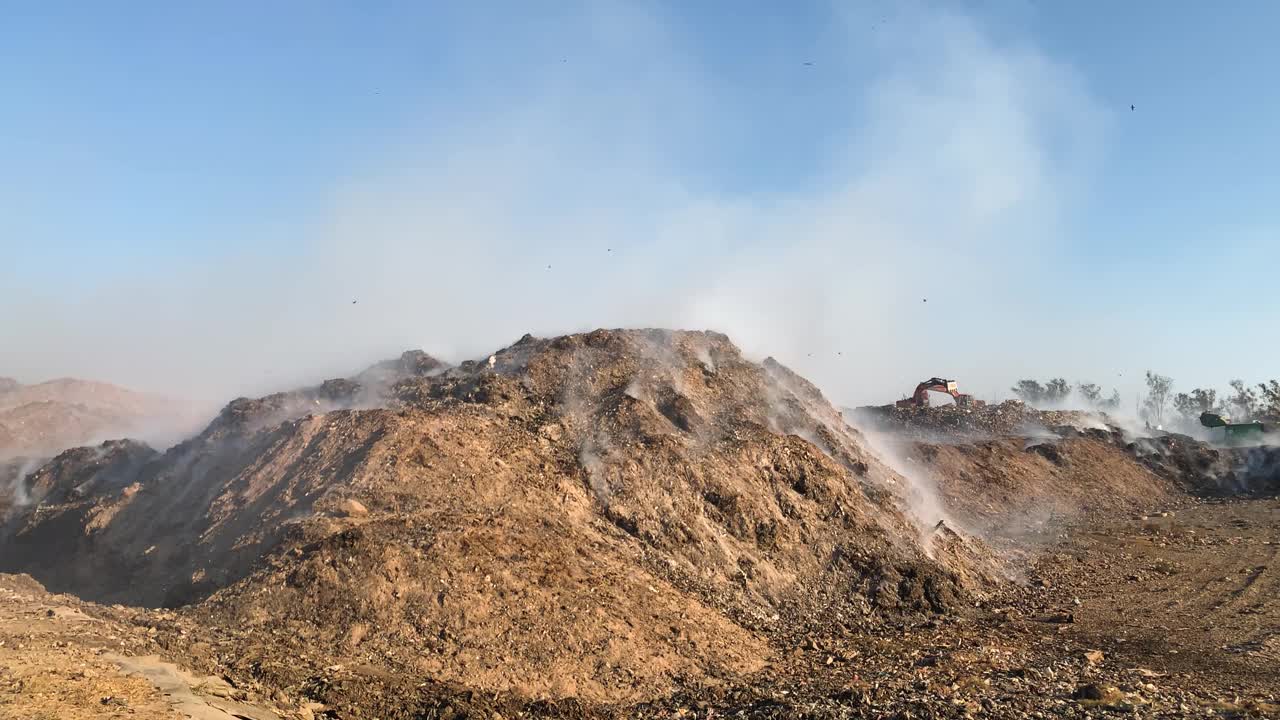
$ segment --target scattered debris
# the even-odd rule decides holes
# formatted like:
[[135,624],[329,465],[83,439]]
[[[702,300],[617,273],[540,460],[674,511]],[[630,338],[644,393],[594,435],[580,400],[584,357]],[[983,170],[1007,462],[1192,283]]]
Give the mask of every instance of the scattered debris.
[[1017,436],[1040,435],[1052,437],[1048,429],[1061,426],[1097,427],[1100,423],[1083,412],[1069,411],[1042,411],[1032,408],[1017,400],[1010,400],[994,405],[972,403],[965,406],[950,404],[931,407],[914,403],[900,405],[866,406],[844,411],[856,424],[920,439],[930,439],[942,436],[955,440],[985,439],[996,436]]

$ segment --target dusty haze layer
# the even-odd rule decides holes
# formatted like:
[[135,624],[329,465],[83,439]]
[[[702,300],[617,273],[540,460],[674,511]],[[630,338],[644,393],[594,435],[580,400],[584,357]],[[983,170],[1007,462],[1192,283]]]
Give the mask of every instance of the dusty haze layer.
[[[1000,42],[964,16],[904,10],[876,28],[856,11],[837,11],[813,67],[786,56],[763,82],[796,89],[794,110],[765,113],[723,96],[716,73],[692,51],[693,42],[663,17],[620,4],[566,16],[548,33],[574,50],[572,63],[541,51],[548,38],[517,30],[503,40],[529,61],[501,71],[512,79],[498,95],[485,84],[494,70],[480,52],[458,59],[456,72],[499,113],[432,107],[433,131],[395,133],[312,205],[316,211],[261,227],[249,225],[237,247],[187,261],[147,257],[84,270],[95,282],[55,288],[22,267],[0,268],[0,315],[0,370],[29,383],[52,374],[99,378],[137,388],[218,401],[343,374],[406,347],[423,347],[455,362],[511,342],[525,332],[549,336],[598,326],[708,327],[732,335],[750,357],[774,354],[844,404],[888,401],[932,374],[963,378],[972,391],[989,396],[1029,366],[1084,373],[1096,357],[1082,358],[1072,335],[1038,317],[1036,279],[1052,271],[1063,214],[1084,178],[1103,126],[1098,105],[1071,71],[1033,48]],[[748,151],[793,142],[775,128],[820,125],[823,141],[801,177],[748,187],[730,168]],[[839,111],[808,119],[804,99],[815,92]],[[848,86],[861,86],[869,67],[874,75],[865,92],[846,97]]]

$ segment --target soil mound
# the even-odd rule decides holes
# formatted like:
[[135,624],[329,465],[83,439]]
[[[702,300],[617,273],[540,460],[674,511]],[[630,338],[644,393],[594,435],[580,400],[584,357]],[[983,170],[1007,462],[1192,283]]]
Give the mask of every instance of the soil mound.
[[969,527],[988,537],[1015,538],[1021,546],[1034,547],[1037,536],[1051,537],[1069,524],[1091,517],[1111,517],[1119,513],[1143,512],[1170,502],[1181,494],[1179,483],[1151,471],[1105,433],[1069,433],[1067,437],[1041,438],[1000,437],[972,443],[914,443],[906,453],[911,462],[935,479],[945,506]]
[[552,339],[526,337],[486,359],[449,367],[420,352],[314,388],[233,402],[198,436],[161,454],[131,442],[66,452],[24,481],[32,505],[10,518],[0,538],[0,570],[30,573],[51,589],[105,602],[184,606],[183,614],[220,629],[215,647],[190,648],[192,657],[295,688],[322,681],[319,668],[340,666],[378,677],[412,676],[513,697],[628,702],[755,672],[770,655],[765,635],[828,623],[856,624],[883,612],[946,611],[964,591],[960,578],[981,548],[956,552],[965,539],[948,532],[947,552],[934,555],[904,500],[904,480],[877,460],[815,387],[774,361],[750,362],[722,334],[689,332],[604,330]]

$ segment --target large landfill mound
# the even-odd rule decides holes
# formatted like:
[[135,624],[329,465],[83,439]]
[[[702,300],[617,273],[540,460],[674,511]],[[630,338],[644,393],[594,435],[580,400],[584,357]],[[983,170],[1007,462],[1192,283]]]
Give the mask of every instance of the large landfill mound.
[[654,330],[602,330],[550,339],[526,337],[486,358],[452,367],[418,350],[321,386],[231,402],[200,434],[162,452],[130,439],[68,449],[0,488],[0,717],[262,718],[732,717],[1268,717],[1277,712],[1280,632],[1276,555],[1280,550],[1280,449],[1214,447],[1175,434],[1132,438],[1101,415],[1040,412],[1017,403],[980,407],[835,409],[816,387],[772,359],[752,363],[720,333]]

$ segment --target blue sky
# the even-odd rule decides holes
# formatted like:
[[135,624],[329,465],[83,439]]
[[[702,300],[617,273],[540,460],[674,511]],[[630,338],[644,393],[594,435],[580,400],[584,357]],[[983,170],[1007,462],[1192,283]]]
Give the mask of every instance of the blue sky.
[[529,331],[547,334],[598,326],[657,325],[722,328],[754,355],[775,354],[848,403],[893,399],[922,376],[952,374],[989,397],[1019,377],[1059,375],[1121,386],[1148,367],[1174,376],[1179,388],[1280,375],[1274,264],[1280,100],[1270,91],[1280,52],[1269,33],[1280,17],[1274,4],[974,2],[949,3],[119,3],[9,3],[0,26],[0,372],[28,380],[69,374],[218,397],[339,372],[409,345],[457,358],[484,353]]

